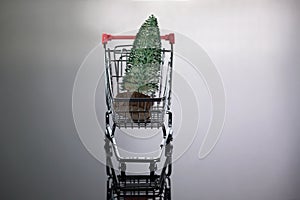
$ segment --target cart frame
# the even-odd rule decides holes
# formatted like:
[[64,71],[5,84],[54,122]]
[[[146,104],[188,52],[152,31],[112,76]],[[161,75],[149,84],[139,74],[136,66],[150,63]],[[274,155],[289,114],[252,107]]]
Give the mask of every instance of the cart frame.
[[[106,172],[108,177],[107,184],[107,199],[127,200],[132,199],[136,200],[141,199],[160,199],[171,200],[171,181],[170,176],[172,172],[172,157],[173,147],[172,142],[173,138],[172,121],[172,113],[170,109],[171,103],[172,74],[173,62],[173,45],[175,42],[174,32],[160,37],[163,40],[169,41],[170,49],[162,49],[161,51],[164,58],[165,53],[169,53],[170,57],[166,67],[168,68],[164,81],[160,80],[160,88],[158,97],[154,96],[150,98],[116,98],[113,93],[114,88],[112,79],[117,80],[117,85],[122,77],[119,73],[123,70],[124,64],[126,65],[128,53],[128,49],[119,51],[118,47],[125,48],[131,45],[117,45],[111,50],[107,45],[110,40],[130,40],[135,39],[135,36],[127,35],[112,35],[104,33],[102,36],[102,42],[105,52],[105,69],[106,85],[105,89],[107,109],[105,116],[105,123],[106,127],[105,134],[105,143],[104,147],[106,154]],[[119,152],[115,136],[116,128],[162,128],[162,141],[159,145],[160,151],[159,155],[155,157],[122,157]],[[150,119],[145,120],[145,111],[138,111],[139,118],[143,114],[144,119],[133,120],[129,118],[129,114],[121,115],[115,108],[116,102],[127,102],[128,105],[133,102],[140,104],[143,102],[152,102],[153,107],[150,111]],[[126,173],[126,163],[148,163],[149,167],[150,173],[146,175],[130,175]],[[157,163],[161,161],[164,153],[165,159],[164,164],[160,174],[156,174],[157,168]],[[117,174],[112,161],[113,155],[119,163],[119,168],[120,174]],[[114,63],[116,76],[112,75],[112,69]],[[115,55],[119,53],[123,54],[117,60]],[[164,115],[168,116],[165,127]],[[117,86],[117,90],[120,88]]]

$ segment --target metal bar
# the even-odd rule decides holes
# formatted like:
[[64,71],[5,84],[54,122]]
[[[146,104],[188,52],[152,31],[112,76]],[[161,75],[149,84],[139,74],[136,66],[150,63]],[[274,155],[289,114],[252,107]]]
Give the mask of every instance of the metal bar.
[[117,102],[128,102],[126,101],[135,102],[159,102],[166,99],[164,98],[166,97],[161,97],[163,98],[114,98],[114,101]]
[[[131,40],[136,38],[136,36],[130,35],[114,35],[103,33],[102,36],[102,44],[106,44],[108,41],[113,40]],[[171,34],[167,34],[159,37],[162,38],[160,39],[166,40],[170,42],[170,44],[174,44],[175,42],[175,37],[174,33],[169,33]]]

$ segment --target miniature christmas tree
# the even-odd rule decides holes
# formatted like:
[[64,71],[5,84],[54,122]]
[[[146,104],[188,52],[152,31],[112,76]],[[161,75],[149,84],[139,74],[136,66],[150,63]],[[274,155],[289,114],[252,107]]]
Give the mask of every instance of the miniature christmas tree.
[[144,23],[139,30],[134,41],[133,46],[130,53],[125,72],[123,79],[122,89],[131,92],[137,92],[146,95],[152,95],[156,92],[158,88],[159,78],[161,59],[161,44],[160,33],[157,20],[152,14]]

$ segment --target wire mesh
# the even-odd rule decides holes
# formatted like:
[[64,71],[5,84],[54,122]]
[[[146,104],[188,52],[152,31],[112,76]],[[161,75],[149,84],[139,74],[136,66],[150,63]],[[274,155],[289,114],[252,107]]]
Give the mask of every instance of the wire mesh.
[[110,189],[114,189],[115,193],[115,198],[125,200],[132,200],[130,199],[139,200],[148,200],[150,199],[155,200],[162,199],[165,195],[165,190],[160,190],[159,185],[159,176],[157,175],[150,177],[152,176],[140,175],[134,175],[130,176],[126,176],[126,180],[120,176],[118,176],[119,181],[117,185],[113,188]]
[[118,45],[111,49],[109,48],[105,49],[106,75],[106,98],[108,109],[112,111],[112,118],[117,127],[121,128],[160,128],[163,124],[167,106],[170,104],[170,96],[171,68],[172,63],[171,61],[172,57],[171,55],[172,51],[163,49],[161,50],[162,56],[162,61],[160,65],[159,76],[158,89],[156,92],[146,95],[136,92],[131,92],[127,91],[122,88],[123,79],[125,74],[126,65],[129,57],[132,45]]

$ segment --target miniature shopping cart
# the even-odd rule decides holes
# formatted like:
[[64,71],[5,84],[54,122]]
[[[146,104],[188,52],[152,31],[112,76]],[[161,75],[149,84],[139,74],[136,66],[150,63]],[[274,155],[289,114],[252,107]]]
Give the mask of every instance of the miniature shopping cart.
[[[162,60],[160,66],[158,90],[149,97],[133,94],[127,95],[122,95],[124,91],[121,86],[132,46],[125,43],[136,38],[133,36],[126,36],[102,34],[102,42],[105,52],[105,88],[107,109],[106,116],[105,146],[106,156],[106,169],[108,177],[107,184],[107,199],[134,200],[159,199],[171,199],[171,182],[170,177],[172,170],[172,151],[173,147],[171,143],[173,138],[172,123],[172,112],[170,111],[171,101],[173,55],[174,33],[161,36],[162,43],[161,56]],[[152,157],[125,157],[120,155],[115,137],[116,128],[123,129],[134,128],[137,133],[142,129],[162,129],[162,142],[157,145],[159,149],[159,155]],[[141,175],[129,174],[126,170],[127,163],[149,163],[149,173]],[[119,165],[119,170],[115,170],[112,159],[115,158]],[[157,163],[163,162],[162,170],[161,168],[158,174]]]

